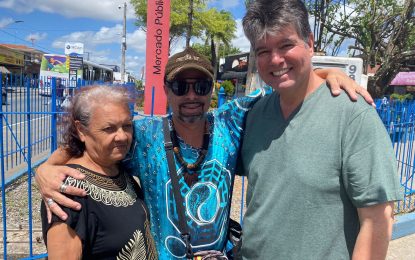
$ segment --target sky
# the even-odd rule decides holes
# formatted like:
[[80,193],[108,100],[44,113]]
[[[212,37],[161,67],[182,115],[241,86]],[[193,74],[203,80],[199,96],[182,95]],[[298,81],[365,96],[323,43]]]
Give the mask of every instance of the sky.
[[[127,34],[126,71],[140,78],[145,61],[145,55],[146,37],[145,32],[134,24],[135,20],[134,10],[129,1],[117,0],[0,0],[0,43],[21,44],[49,53],[64,54],[64,46],[66,42],[84,42],[84,58],[100,64],[121,65],[121,40],[123,24],[123,10],[118,8],[127,2],[127,19],[126,28]],[[245,38],[241,25],[241,20],[246,8],[243,0],[209,0],[208,6],[215,7],[219,10],[226,10],[232,12],[237,24],[236,38],[231,43],[242,51],[249,51],[249,41]],[[177,43],[172,50],[173,53],[182,50],[185,44],[184,40]]]

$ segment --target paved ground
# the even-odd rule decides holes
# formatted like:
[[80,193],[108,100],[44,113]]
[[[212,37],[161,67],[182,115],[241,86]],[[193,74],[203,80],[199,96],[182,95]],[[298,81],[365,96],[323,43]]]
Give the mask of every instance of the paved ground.
[[388,260],[411,260],[415,259],[415,234],[412,234],[412,235],[404,237],[391,241],[388,252],[387,259]]
[[[9,234],[8,235],[9,242],[8,249],[8,259],[17,259],[27,256],[28,249],[27,218],[27,201],[23,198],[27,198],[27,185],[24,179],[18,185],[9,187],[6,198],[7,203],[8,219],[7,218]],[[388,253],[387,260],[415,260],[415,234],[401,238],[391,241]],[[33,237],[33,246],[35,254],[41,254],[46,252],[43,242],[40,230],[41,230],[39,214],[40,197],[36,187],[34,185],[33,190],[33,226],[34,230]],[[239,221],[241,204],[242,188],[241,178],[237,177],[235,181],[235,185],[232,208],[232,218]],[[2,235],[0,233],[0,259],[3,259],[3,247]],[[246,187],[247,183],[245,180],[245,186],[244,195],[246,195]],[[2,232],[2,223],[0,223],[0,231]],[[244,209],[246,208],[244,204]]]

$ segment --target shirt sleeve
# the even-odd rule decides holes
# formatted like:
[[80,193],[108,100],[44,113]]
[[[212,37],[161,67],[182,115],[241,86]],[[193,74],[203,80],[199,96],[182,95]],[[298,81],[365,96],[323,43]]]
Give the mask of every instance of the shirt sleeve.
[[43,236],[46,246],[47,244],[47,233],[54,223],[66,223],[69,227],[73,229],[80,238],[82,242],[83,251],[85,251],[85,246],[88,241],[93,241],[94,231],[95,230],[94,226],[96,222],[93,215],[87,215],[87,209],[86,198],[71,196],[67,196],[71,199],[81,204],[82,208],[80,211],[73,210],[65,207],[61,206],[62,210],[68,215],[68,217],[65,222],[57,216],[53,214],[52,219],[50,225],[47,221],[46,212],[46,207],[43,201],[41,207],[42,229]]
[[343,149],[342,154],[343,162],[342,176],[345,188],[352,203],[357,207],[366,207],[391,201],[401,200],[403,196],[398,178],[397,163],[390,138],[376,111],[372,108],[368,108],[362,111],[355,112],[351,117],[346,127],[342,144]]

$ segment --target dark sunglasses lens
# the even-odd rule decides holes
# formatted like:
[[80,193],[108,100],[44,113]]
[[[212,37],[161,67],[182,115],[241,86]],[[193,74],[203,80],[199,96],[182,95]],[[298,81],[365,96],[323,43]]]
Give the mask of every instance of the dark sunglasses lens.
[[212,81],[208,80],[199,80],[201,81],[197,81],[194,85],[194,90],[196,94],[200,96],[204,96],[208,94],[210,91],[212,87]]
[[171,87],[173,93],[178,96],[182,96],[186,94],[187,94],[188,90],[188,84],[184,81],[177,81],[177,80],[172,82]]

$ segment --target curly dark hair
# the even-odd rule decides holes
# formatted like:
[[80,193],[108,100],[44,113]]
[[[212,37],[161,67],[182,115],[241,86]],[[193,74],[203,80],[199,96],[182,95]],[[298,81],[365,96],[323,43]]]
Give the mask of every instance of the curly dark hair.
[[88,127],[95,108],[101,104],[110,103],[124,105],[128,107],[128,103],[133,101],[127,89],[123,87],[114,87],[93,85],[93,86],[83,87],[76,93],[72,100],[67,112],[67,124],[65,125],[65,129],[63,133],[63,139],[61,143],[63,149],[72,157],[78,157],[82,156],[85,150],[85,144],[80,140],[75,122],[79,121],[82,126]]

